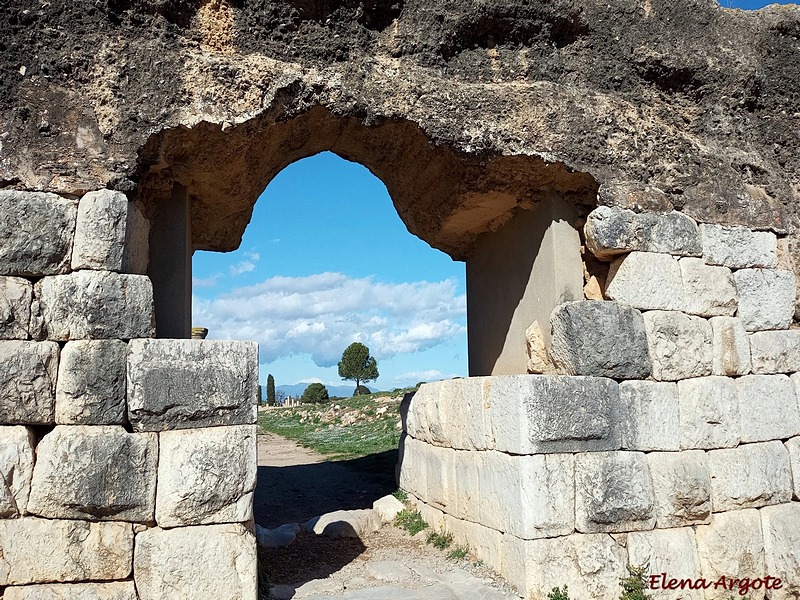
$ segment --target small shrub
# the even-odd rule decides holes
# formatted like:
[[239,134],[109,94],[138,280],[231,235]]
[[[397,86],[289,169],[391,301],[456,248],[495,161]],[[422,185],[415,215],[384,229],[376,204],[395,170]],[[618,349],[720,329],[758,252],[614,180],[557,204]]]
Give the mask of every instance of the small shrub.
[[567,585],[565,585],[560,589],[557,587],[553,588],[547,597],[547,600],[570,600]]
[[404,502],[408,500],[408,493],[403,490],[399,488],[392,494],[398,501]]
[[621,578],[620,585],[624,588],[619,600],[648,600],[653,597],[644,593],[647,588],[648,590],[645,572],[646,572],[646,566],[642,566],[636,567],[629,564],[627,568],[629,573],[628,577]]
[[353,395],[354,396],[369,395],[372,393],[368,387],[359,385],[359,386],[355,388]]
[[415,535],[429,526],[423,519],[419,511],[404,509],[397,514],[394,523],[395,525],[408,531],[411,536]]
[[453,537],[450,533],[442,534],[433,532],[428,535],[427,539],[427,543],[432,545],[436,548],[442,550],[446,549],[451,545]]
[[453,549],[447,554],[447,558],[451,560],[460,560],[466,558],[468,552],[468,548],[464,546],[458,546]]
[[329,395],[327,388],[322,383],[313,383],[306,387],[301,398],[301,402],[306,403],[320,403],[328,401]]

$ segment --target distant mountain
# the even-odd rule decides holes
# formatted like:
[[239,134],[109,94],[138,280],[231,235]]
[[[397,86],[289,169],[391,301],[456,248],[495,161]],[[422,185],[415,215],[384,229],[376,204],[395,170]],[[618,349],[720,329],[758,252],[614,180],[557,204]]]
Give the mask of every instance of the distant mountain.
[[[292,385],[280,385],[276,386],[276,392],[282,392],[288,396],[295,397],[300,397],[309,384],[310,383],[300,383]],[[356,385],[350,384],[347,385],[340,385],[334,386],[330,385],[326,385],[330,396],[347,397],[351,397]],[[368,386],[371,392],[376,392],[380,390]],[[266,394],[266,386],[262,386],[264,390],[263,394]]]

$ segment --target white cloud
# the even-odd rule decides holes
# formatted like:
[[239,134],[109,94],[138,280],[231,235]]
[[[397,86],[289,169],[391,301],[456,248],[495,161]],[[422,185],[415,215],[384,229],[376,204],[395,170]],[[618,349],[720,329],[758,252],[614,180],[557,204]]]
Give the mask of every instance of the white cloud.
[[254,339],[259,341],[262,363],[297,354],[310,354],[317,365],[323,367],[336,365],[345,347],[355,340],[365,343],[379,360],[398,354],[418,352],[464,334],[465,296],[456,294],[456,281],[428,282],[424,281],[395,284],[377,283],[370,278],[355,278],[339,273],[328,272],[304,277],[274,277],[252,286],[239,288],[210,300],[193,297],[193,323],[209,328],[211,337],[230,339]]
[[205,278],[192,278],[192,283],[193,287],[202,288],[207,288],[214,287],[217,283],[221,275],[216,273],[215,275]]
[[260,258],[260,254],[256,252],[250,251],[243,253],[247,260],[243,260],[229,267],[229,271],[232,276],[237,276],[256,270],[256,265]]
[[459,374],[446,374],[434,369],[433,370],[415,371],[407,372],[396,376],[391,379],[394,384],[408,385],[412,385],[418,382],[430,382],[459,377]]

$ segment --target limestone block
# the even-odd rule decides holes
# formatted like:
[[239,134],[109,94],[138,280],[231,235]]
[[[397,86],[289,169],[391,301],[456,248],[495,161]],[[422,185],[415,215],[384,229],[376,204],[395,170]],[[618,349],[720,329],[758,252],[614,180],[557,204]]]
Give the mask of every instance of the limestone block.
[[777,264],[777,238],[775,234],[770,232],[753,231],[746,227],[737,226],[733,227],[713,224],[701,224],[700,228],[702,237],[703,257],[706,263],[713,265],[719,265],[737,269],[755,267],[774,268]]
[[769,599],[794,599],[800,597],[800,503],[794,503],[765,507],[760,512],[765,555],[765,573],[782,580],[782,588],[770,592]]
[[780,441],[741,445],[737,448],[708,451],[707,458],[712,490],[712,504],[714,513],[745,508],[754,508],[787,502],[792,498],[792,483],[788,451]]
[[739,297],[739,315],[747,331],[758,331],[776,329],[787,329],[791,323],[794,312],[795,294],[795,277],[793,272],[784,270],[756,269],[742,269],[733,273]]
[[553,362],[559,372],[570,375],[581,375],[607,377],[619,379],[642,379],[650,375],[651,367],[642,315],[637,310],[612,302],[583,301],[558,305],[551,314],[552,337],[550,353]]
[[[692,528],[682,528],[641,532],[633,532],[627,535],[628,564],[633,565],[647,565],[647,573],[656,575],[666,573],[668,579],[690,579],[694,581],[701,577],[701,569]],[[704,600],[704,593],[702,589],[695,590],[687,589],[666,590],[661,584],[661,578],[657,578],[656,584],[649,593],[660,599],[681,600]]]
[[0,426],[0,518],[8,518],[26,514],[31,482],[34,466],[34,457],[33,436],[27,428],[20,426]]
[[671,381],[710,375],[712,366],[712,333],[710,323],[705,319],[671,311],[649,311],[644,314],[644,319],[650,356],[652,361],[652,374],[654,379]]
[[130,524],[114,522],[97,523],[73,520],[50,520],[31,517],[25,517],[20,519],[0,520],[0,586],[58,581],[62,582],[115,580],[124,579],[130,575],[133,552],[133,532]]
[[57,274],[67,272],[69,268],[77,211],[77,202],[48,193],[23,192],[10,190],[0,190],[0,212],[3,216],[0,226],[0,273],[7,275],[36,276]]
[[404,509],[404,504],[393,495],[388,495],[373,501],[373,508],[378,514],[382,522],[387,523],[393,522],[398,513]]
[[717,375],[731,376],[748,374],[751,369],[750,345],[747,333],[740,318],[736,317],[712,317],[710,321],[712,329],[712,374]]
[[480,522],[481,511],[484,510],[485,502],[480,485],[484,462],[472,452],[452,452],[454,456],[448,473],[450,486],[447,496],[449,504],[447,508],[450,513],[457,517],[475,522]]
[[36,337],[60,341],[83,339],[126,339],[154,336],[154,311],[152,286],[149,277],[140,275],[127,275],[102,271],[80,271],[65,275],[45,278],[36,283],[34,308],[38,305],[38,314],[31,320],[39,320],[42,326]]
[[690,218],[678,212],[674,211],[665,214],[651,213],[635,213],[630,210],[604,206],[600,206],[591,212],[584,227],[587,248],[598,258],[607,259],[617,255],[633,251],[643,251],[688,256],[700,256],[702,252],[700,232],[696,223]]
[[134,430],[148,431],[229,425],[252,424],[256,422],[258,394],[258,346],[256,342],[215,340],[144,339],[130,341],[127,370],[128,378],[128,416]]
[[684,292],[679,261],[670,255],[645,252],[633,252],[628,255],[612,262],[607,280],[606,295],[611,299],[638,309],[649,310],[682,310],[685,305]]
[[497,450],[513,454],[554,453],[619,449],[619,397],[618,384],[610,379],[591,377],[513,375],[492,377],[488,398]]
[[709,522],[712,510],[711,499],[711,485],[705,452],[698,450],[675,453],[663,452],[647,454],[647,460],[653,485],[655,501],[656,524],[658,528],[680,527]]
[[426,444],[407,435],[401,437],[400,448],[398,485],[402,489],[420,498],[424,499],[428,497],[427,488],[427,462],[424,455]]
[[715,449],[733,447],[739,444],[741,437],[740,414],[735,380],[727,377],[712,376],[679,381],[677,385],[680,409],[680,426],[681,430],[680,449]]
[[792,381],[785,375],[749,375],[736,379],[737,397],[740,414],[742,442],[755,442],[784,439],[800,434],[800,404],[797,399]]
[[126,582],[94,583],[64,584],[43,584],[20,587],[11,587],[5,590],[4,600],[137,600],[135,585],[131,580]]
[[104,189],[87,193],[81,198],[78,208],[73,250],[71,264],[72,270],[91,269],[141,274],[145,274],[148,266],[148,249],[147,245],[149,229],[148,224],[137,205],[129,201],[122,192]]
[[140,600],[172,600],[179,598],[226,600],[257,600],[257,562],[255,537],[241,524],[214,525],[185,527],[167,530],[156,528],[137,534],[134,561],[134,578]]
[[258,545],[265,548],[278,548],[285,547],[293,543],[301,528],[298,523],[288,523],[273,529],[268,529],[263,527],[256,523],[255,526],[255,534]]
[[310,530],[317,535],[323,535],[332,539],[345,537],[362,539],[366,536],[378,530],[381,525],[381,518],[374,509],[360,509],[358,510],[340,510],[327,513],[313,520],[313,525]]
[[681,430],[679,416],[678,389],[676,383],[645,381],[625,381],[619,384],[620,404],[620,427],[622,448],[629,450],[649,451],[654,450],[679,450]]
[[67,426],[59,425],[42,439],[37,447],[37,456],[28,508],[29,512],[46,518],[130,521],[145,523],[153,522],[154,516],[158,442],[155,434],[132,434],[117,426]]
[[534,321],[528,328],[525,333],[526,339],[526,350],[527,358],[526,367],[527,373],[536,374],[551,373],[554,369],[550,361],[544,335],[538,321]]
[[699,258],[683,258],[679,260],[681,273],[685,305],[682,310],[690,314],[707,317],[716,316],[733,316],[736,312],[738,304],[737,292],[731,270],[726,267],[708,266]]
[[800,500],[800,437],[795,437],[785,442],[785,445],[789,453],[791,470],[793,485],[793,496],[795,500]]
[[159,436],[158,488],[156,499],[156,521],[161,528],[189,525],[249,521],[252,516],[253,497],[257,476],[256,425],[246,425],[162,432]]
[[54,410],[59,351],[58,345],[54,342],[10,341],[0,341],[0,424],[51,424],[54,420]]
[[8,277],[0,276],[0,339],[12,339],[25,340],[30,338],[30,321],[33,292],[33,285],[27,280],[17,277]]
[[[717,582],[722,575],[727,579],[759,578],[771,573],[765,572],[764,557],[764,548],[759,511],[751,509],[715,514],[710,524],[696,526],[695,537],[701,568],[702,577],[708,581]],[[705,590],[706,599],[727,600],[738,592],[712,587]],[[751,600],[765,597],[763,589],[753,591],[750,595]]]
[[453,542],[454,546],[468,547],[474,556],[488,565],[497,572],[501,571],[503,548],[503,537],[509,537],[497,530],[475,523],[453,517],[445,513],[444,518],[444,528],[446,532],[453,536]]
[[118,340],[80,340],[67,342],[61,352],[56,390],[55,419],[57,424],[101,425],[124,424],[126,420],[126,372],[127,344]]
[[789,373],[800,372],[800,330],[792,330],[756,332],[749,336],[753,373],[763,374],[778,373]]
[[655,522],[655,505],[653,487],[645,454],[635,452],[594,452],[575,455],[576,509],[576,529],[584,533],[607,532],[624,532],[653,529]]

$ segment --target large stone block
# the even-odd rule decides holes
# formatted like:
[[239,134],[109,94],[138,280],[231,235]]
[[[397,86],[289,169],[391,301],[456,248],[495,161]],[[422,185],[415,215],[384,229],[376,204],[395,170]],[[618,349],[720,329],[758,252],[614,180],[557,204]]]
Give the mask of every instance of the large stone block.
[[58,343],[52,342],[9,341],[0,341],[0,424],[51,424],[54,420],[54,410],[59,351]]
[[800,330],[766,331],[754,333],[749,336],[753,373],[762,374],[800,372]]
[[71,274],[44,278],[36,283],[34,307],[38,312],[31,318],[39,323],[36,337],[60,341],[83,339],[126,339],[154,336],[154,311],[152,286],[149,277],[141,275],[126,275],[102,271],[80,271]]
[[134,562],[134,578],[140,600],[173,600],[177,598],[196,599],[207,598],[217,600],[257,600],[257,562],[255,537],[241,523],[178,528],[169,530],[151,529],[137,534]]
[[552,336],[550,355],[556,368],[564,374],[609,377],[619,379],[643,379],[650,375],[651,367],[642,315],[636,310],[613,302],[591,301],[583,301],[563,304],[555,308],[551,316]]
[[680,527],[708,522],[712,513],[711,496],[711,485],[705,453],[699,450],[674,453],[664,452],[651,453],[646,456],[653,485],[655,501],[656,524],[658,528]]
[[148,245],[149,229],[147,221],[136,204],[129,202],[126,196],[121,192],[106,189],[87,193],[81,198],[78,208],[73,250],[71,264],[72,270],[91,269],[141,274],[146,274],[148,263]]
[[10,190],[0,190],[0,214],[4,215],[0,223],[0,273],[7,275],[36,276],[57,274],[66,272],[69,268],[77,211],[77,202],[48,193],[23,192]]
[[28,512],[44,517],[58,519],[80,519],[150,523],[154,521],[156,477],[158,454],[158,442],[155,434],[132,434],[117,426],[57,426],[54,430],[43,438],[37,447],[37,456],[28,508]]
[[770,599],[785,600],[800,598],[800,503],[794,503],[765,507],[760,512],[765,555],[765,572],[773,577],[781,579],[782,587],[769,593]]
[[785,445],[789,454],[791,471],[793,484],[793,496],[795,500],[800,500],[800,437],[795,437],[785,442]]
[[12,339],[25,340],[30,338],[30,322],[33,291],[33,285],[27,280],[17,277],[8,277],[0,276],[0,339]]
[[0,426],[0,519],[14,517],[26,514],[31,482],[34,466],[34,459],[33,436],[27,428],[20,426]]
[[126,374],[127,344],[118,340],[81,340],[67,342],[61,352],[56,390],[55,419],[57,424],[100,425],[124,424],[126,420]]
[[741,442],[755,442],[785,439],[800,434],[800,404],[796,396],[794,386],[787,375],[749,375],[736,379],[737,399],[739,406],[741,426]]
[[450,516],[445,513],[444,518],[445,532],[453,536],[453,545],[467,547],[475,557],[487,564],[497,572],[502,572],[503,538],[508,536],[497,530],[475,523]]
[[258,384],[258,346],[256,342],[244,341],[157,339],[141,339],[130,341],[127,370],[128,376],[128,415],[133,428],[140,431],[151,431],[227,425],[254,424],[257,418]]
[[725,377],[712,376],[679,381],[677,385],[680,407],[680,449],[715,449],[733,447],[739,444],[741,437],[740,415],[737,394],[736,380]]
[[712,224],[701,224],[700,228],[702,237],[703,257],[708,264],[724,266],[737,269],[741,268],[758,267],[773,268],[777,265],[777,238],[775,234],[770,232],[754,231],[748,228],[738,226],[734,227]]
[[63,584],[44,584],[6,588],[4,600],[137,600],[136,590],[133,581],[125,582],[95,583]]
[[622,448],[629,450],[649,451],[656,450],[679,450],[681,432],[679,412],[678,391],[676,383],[645,381],[625,381],[619,384],[620,404],[620,427]]
[[[695,535],[702,576],[706,581],[717,582],[722,577],[729,581],[735,580],[763,578],[766,574],[764,562],[764,548],[759,511],[750,509],[746,510],[715,514],[710,524],[696,526]],[[731,596],[738,593],[738,588],[733,590],[712,586],[705,590],[705,599],[729,600]],[[750,595],[751,600],[764,597],[764,588],[753,591]]]
[[653,487],[645,454],[636,452],[594,452],[575,455],[576,514],[576,529],[584,533],[607,532],[623,532],[652,529],[655,525],[655,505]]
[[[689,579],[693,581],[700,578],[701,569],[692,528],[658,530],[646,532],[633,532],[627,535],[628,564],[636,566],[647,565],[647,573],[655,575],[665,574],[668,579]],[[688,588],[669,590],[661,585],[661,580],[659,576],[650,592],[660,599],[681,600],[704,600],[704,593],[702,589],[694,590]]]
[[117,580],[124,579],[130,576],[133,552],[133,533],[131,524],[114,522],[100,523],[72,520],[53,520],[25,517],[20,519],[0,520],[0,586],[19,585],[34,583]]
[[614,450],[620,448],[619,433],[619,397],[618,384],[612,380],[603,378],[526,375],[492,377],[488,400],[490,406],[496,450],[514,454],[574,452],[602,450]]
[[710,323],[706,319],[687,315],[681,312],[667,311],[649,311],[644,314],[644,320],[650,357],[652,361],[652,373],[654,380],[671,381],[710,375],[712,367],[712,332]]
[[688,256],[699,256],[703,253],[700,232],[696,223],[690,218],[676,211],[664,214],[647,212],[643,213],[635,213],[630,210],[606,206],[600,206],[591,212],[584,227],[587,248],[598,258],[606,259],[621,254],[633,251],[643,251]]
[[792,496],[792,483],[788,451],[780,441],[743,445],[736,448],[709,451],[707,455],[709,473],[711,478],[713,511],[716,512],[758,507],[789,502]]
[[611,265],[607,280],[606,295],[611,299],[638,309],[647,310],[683,310],[685,304],[684,291],[679,261],[670,255],[645,252],[635,252],[616,260]]
[[738,315],[741,319],[747,331],[758,331],[776,329],[787,329],[791,323],[794,312],[795,294],[795,277],[793,272],[785,270],[757,269],[742,269],[733,273],[739,297],[739,308]]
[[682,310],[690,314],[708,317],[715,316],[733,316],[736,312],[738,304],[738,297],[731,269],[724,267],[708,266],[700,258],[683,258],[679,260],[680,265],[684,299],[685,303]]
[[161,528],[191,525],[232,522],[248,522],[252,516],[253,495],[256,483],[257,467],[256,445],[257,439],[256,425],[237,426],[163,432],[159,435],[160,447],[158,470],[158,488],[156,500],[156,520]]
[[712,328],[712,373],[716,375],[731,376],[750,374],[751,366],[750,344],[747,333],[741,320],[737,317],[714,317],[709,320]]

